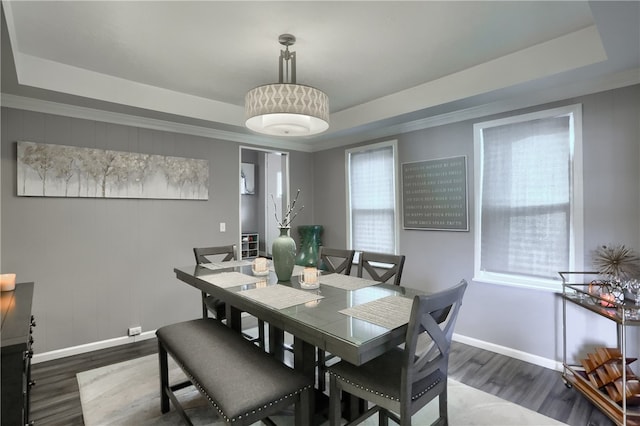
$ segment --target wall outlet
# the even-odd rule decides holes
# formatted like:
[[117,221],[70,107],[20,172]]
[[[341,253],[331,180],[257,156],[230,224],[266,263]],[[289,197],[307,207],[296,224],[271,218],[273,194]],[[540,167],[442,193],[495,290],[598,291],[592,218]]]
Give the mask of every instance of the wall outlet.
[[128,329],[128,336],[133,336],[140,335],[142,330],[143,329],[139,326],[137,327],[132,327]]
[[220,232],[226,232],[226,224],[225,222],[221,222],[220,225]]

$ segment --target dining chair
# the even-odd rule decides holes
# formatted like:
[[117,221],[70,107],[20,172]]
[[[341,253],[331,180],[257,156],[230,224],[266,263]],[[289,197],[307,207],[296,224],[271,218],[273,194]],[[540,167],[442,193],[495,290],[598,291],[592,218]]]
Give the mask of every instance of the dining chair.
[[404,345],[399,346],[364,364],[358,366],[342,361],[329,368],[330,382],[330,426],[339,426],[341,421],[341,391],[371,402],[374,405],[351,423],[356,424],[378,412],[380,425],[387,425],[389,418],[401,425],[411,425],[411,417],[434,398],[439,397],[439,418],[431,424],[448,425],[447,392],[448,364],[453,331],[467,285],[467,281],[463,280],[455,286],[431,295],[415,296],[413,302]]
[[[193,251],[197,265],[219,261],[223,262],[226,261],[237,260],[237,245],[230,245],[200,248],[194,248]],[[201,292],[202,302],[202,317],[207,318],[210,311],[218,321],[222,321],[226,316],[226,307],[224,302],[203,291]],[[259,319],[258,322],[258,337],[255,338],[245,333],[242,334],[250,340],[259,344],[261,348],[265,348],[265,326],[264,321]]]
[[[223,246],[200,248],[194,248],[193,250],[197,266],[198,265],[212,263],[214,259],[217,261],[224,261],[237,260],[237,249],[236,245],[228,245]],[[225,303],[203,291],[202,292],[202,317],[207,318],[210,311],[216,319],[222,321],[225,317]]]
[[[336,273],[346,275],[350,275],[351,270],[355,253],[355,250],[341,249],[332,248],[321,246],[319,252],[319,268],[330,273]],[[318,388],[323,392],[326,387],[326,374],[327,362],[336,358],[334,355],[326,353],[323,349],[317,349],[318,377]]]
[[405,258],[405,255],[399,255],[364,251],[359,254],[357,276],[361,278],[365,278],[365,273],[373,280],[381,282],[388,282],[393,278],[392,284],[396,285],[400,285]]
[[339,249],[321,246],[319,252],[319,268],[328,272],[350,275],[352,265],[355,253],[355,250]]

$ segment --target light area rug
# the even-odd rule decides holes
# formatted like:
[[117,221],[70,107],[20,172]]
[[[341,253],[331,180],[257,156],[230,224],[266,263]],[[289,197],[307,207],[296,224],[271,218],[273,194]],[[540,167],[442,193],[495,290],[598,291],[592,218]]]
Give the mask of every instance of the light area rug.
[[[157,355],[152,355],[83,372],[77,374],[84,420],[86,426],[111,425],[117,426],[136,425],[152,425],[157,426],[182,424],[179,416],[172,407],[169,413],[162,415],[160,411],[160,398],[159,371]],[[448,383],[449,401],[449,425],[454,426],[544,426],[565,424],[528,409],[450,379]],[[224,424],[216,415],[205,399],[191,386],[178,392],[178,397],[195,425],[209,425],[216,426]],[[413,424],[417,426],[430,425],[437,417],[437,398],[413,416]],[[183,380],[184,376],[179,367],[170,359],[170,383]],[[276,425],[289,426],[294,424],[292,415],[273,416]],[[362,424],[369,426],[377,424],[377,416],[373,416]]]

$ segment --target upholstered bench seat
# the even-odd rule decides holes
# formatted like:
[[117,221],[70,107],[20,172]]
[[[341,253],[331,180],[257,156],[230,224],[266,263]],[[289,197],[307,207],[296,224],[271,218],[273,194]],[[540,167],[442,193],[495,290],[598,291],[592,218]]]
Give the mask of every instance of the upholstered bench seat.
[[[288,406],[298,403],[303,392],[310,392],[313,386],[313,381],[280,362],[220,322],[213,319],[198,319],[170,325],[158,329],[156,333],[158,339],[161,381],[161,409],[163,413],[169,412],[169,398],[188,424],[190,422],[173,392],[192,384],[204,395],[223,420],[232,425],[247,425],[270,416]],[[172,385],[168,384],[167,353],[171,355],[187,376],[190,382]]]

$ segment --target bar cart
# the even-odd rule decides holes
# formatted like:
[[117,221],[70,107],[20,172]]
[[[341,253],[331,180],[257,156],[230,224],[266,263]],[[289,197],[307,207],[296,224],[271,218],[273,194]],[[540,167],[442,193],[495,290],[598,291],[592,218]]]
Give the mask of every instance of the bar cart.
[[[615,297],[610,293],[601,293],[595,290],[600,284],[596,281],[585,282],[587,276],[597,277],[599,274],[595,272],[559,272],[563,282],[563,379],[568,387],[575,388],[594,404],[617,425],[626,426],[640,426],[640,382],[628,365],[637,360],[627,357],[627,326],[640,326],[640,308],[634,301],[624,299],[624,293]],[[571,364],[567,362],[567,301],[614,322],[617,326],[617,348],[598,348],[579,364]],[[569,282],[580,277],[581,284]]]

